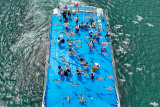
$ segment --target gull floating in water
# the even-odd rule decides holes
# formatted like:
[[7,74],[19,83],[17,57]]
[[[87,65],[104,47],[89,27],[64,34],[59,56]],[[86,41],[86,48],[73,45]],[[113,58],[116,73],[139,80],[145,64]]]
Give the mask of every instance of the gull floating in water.
[[160,104],[153,102],[155,103],[149,103],[149,105],[153,105],[154,107],[159,105]]
[[130,44],[130,43],[126,41],[121,41],[125,44]]
[[124,50],[124,47],[123,49],[120,45],[119,47],[120,48],[116,50],[116,51],[126,54],[124,53],[128,53]]
[[141,68],[135,68],[140,71],[144,69]]
[[129,36],[130,36],[132,35],[126,34],[124,35]]
[[125,82],[127,80],[123,79],[120,79],[121,82]]
[[127,63],[128,64],[123,64],[126,65],[127,67],[131,67],[131,65]]
[[136,24],[140,22],[135,21],[131,21],[135,23]]
[[117,33],[120,35],[124,35],[124,33]]
[[130,72],[127,74],[132,75],[133,75],[133,72]]
[[124,25],[117,25],[113,27],[117,29],[122,27]]
[[137,21],[140,21],[144,19],[140,16],[136,15],[137,19],[138,17]]
[[153,27],[155,26],[149,23],[145,23],[149,26]]

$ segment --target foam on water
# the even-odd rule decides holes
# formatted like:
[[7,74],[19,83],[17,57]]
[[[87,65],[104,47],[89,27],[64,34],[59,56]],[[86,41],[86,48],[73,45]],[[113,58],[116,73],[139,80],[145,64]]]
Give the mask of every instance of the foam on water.
[[24,47],[30,45],[34,42],[33,39],[35,36],[36,38],[36,33],[34,32],[31,32],[23,34],[22,35],[19,41],[14,45],[13,44],[11,48],[10,49],[14,52],[18,50],[16,49],[26,48]]

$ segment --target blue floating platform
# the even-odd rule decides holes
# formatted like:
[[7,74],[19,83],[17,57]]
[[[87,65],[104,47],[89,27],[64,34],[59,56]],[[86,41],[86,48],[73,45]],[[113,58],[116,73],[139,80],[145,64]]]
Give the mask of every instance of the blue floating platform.
[[[115,88],[111,90],[106,89],[103,87],[115,87],[115,79],[106,78],[106,76],[110,76],[114,77],[114,76],[111,53],[110,44],[108,44],[105,51],[109,56],[101,54],[101,47],[100,43],[105,42],[109,42],[109,37],[100,39],[99,44],[98,43],[94,43],[94,48],[98,50],[93,52],[90,50],[88,44],[85,42],[90,42],[90,40],[83,36],[89,36],[89,31],[91,30],[85,30],[80,28],[78,33],[76,33],[76,36],[70,37],[65,37],[65,35],[61,32],[64,32],[65,26],[62,24],[64,23],[62,14],[61,12],[61,17],[62,21],[59,20],[59,18],[56,13],[52,16],[51,21],[50,40],[56,44],[50,42],[50,51],[49,56],[48,63],[52,67],[48,66],[47,68],[46,85],[45,89],[44,104],[47,107],[84,107],[117,107],[117,99],[118,99],[117,95],[116,88]],[[94,79],[93,79],[89,76],[84,76],[82,73],[81,76],[77,76],[76,69],[77,68],[85,69],[80,65],[82,64],[78,61],[79,57],[72,55],[71,57],[70,55],[66,50],[70,49],[69,48],[67,41],[67,39],[71,39],[75,40],[77,39],[81,39],[82,44],[80,43],[74,43],[83,47],[77,47],[77,49],[72,49],[81,57],[85,57],[83,62],[88,62],[91,67],[90,67],[84,71],[85,73],[90,74],[92,69],[93,65],[90,61],[96,62],[100,64],[100,69],[98,70],[93,71],[95,75]],[[77,18],[75,17],[79,16],[79,20],[78,24],[79,24],[84,21],[86,23],[88,22],[90,26],[91,24],[92,23],[88,20],[84,20],[84,16],[89,15],[95,19],[96,24],[97,26],[98,20],[97,13],[87,11],[85,10],[92,10],[96,8],[92,7],[89,7],[79,6],[79,9],[80,10],[84,10],[87,12],[84,12],[80,11],[79,13],[71,14],[71,18]],[[59,71],[58,66],[61,65],[63,70],[65,69],[65,63],[61,60],[63,60],[60,56],[64,57],[66,61],[70,62],[71,73],[69,74],[69,78],[68,78],[63,75],[63,78],[61,78],[57,71]],[[107,31],[109,27],[105,26],[107,22],[106,18],[103,22],[101,19],[101,22],[103,30],[100,31],[96,30],[98,35],[99,32],[101,36],[106,36],[106,29]],[[70,19],[69,19],[70,24],[69,25],[74,32],[75,30],[76,21],[72,19]],[[63,39],[65,40],[65,43],[60,45],[59,47],[57,39],[60,38],[60,35],[63,35]],[[87,102],[81,103],[79,98],[83,93],[83,99],[87,100],[85,101]],[[68,7],[68,9],[73,10],[74,10],[78,9],[78,8],[74,7]],[[79,84],[79,85],[74,86],[70,83],[68,82],[71,82]],[[95,79],[98,77],[105,78],[105,82],[104,80]],[[61,83],[57,83],[54,79],[57,79],[61,81]],[[92,37],[94,37],[94,32],[96,31],[92,29],[93,33]],[[63,31],[58,33],[58,32],[54,30]],[[69,96],[69,100],[68,101],[67,96]],[[103,14],[101,17],[105,17]],[[59,25],[54,25],[54,24],[58,24]]]

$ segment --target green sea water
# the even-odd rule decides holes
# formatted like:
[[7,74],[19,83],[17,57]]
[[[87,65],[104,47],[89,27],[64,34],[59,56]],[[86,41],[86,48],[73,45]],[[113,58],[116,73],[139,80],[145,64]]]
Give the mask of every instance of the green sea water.
[[93,6],[103,8],[105,13],[108,11],[111,33],[111,37],[114,55],[116,72],[117,79],[118,83],[118,87],[120,98],[121,107],[154,107],[148,104],[152,102],[160,103],[160,41],[160,1],[158,0],[80,0],[12,0],[0,0],[0,70],[0,107],[40,107],[42,102],[44,79],[45,65],[46,63],[47,47],[49,47],[48,41],[50,28],[50,21],[52,14],[53,9],[58,6],[71,5],[78,3],[81,5],[89,6]]

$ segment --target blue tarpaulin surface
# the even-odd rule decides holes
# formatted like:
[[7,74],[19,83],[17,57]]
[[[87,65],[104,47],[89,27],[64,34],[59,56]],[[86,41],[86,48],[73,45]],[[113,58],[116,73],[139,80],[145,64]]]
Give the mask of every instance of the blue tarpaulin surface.
[[[62,32],[58,32],[54,30],[64,31],[65,27],[63,24],[64,23],[63,18],[61,14],[62,21],[59,20],[59,17],[53,15],[51,21],[50,40],[56,43],[55,44],[51,43],[50,44],[50,56],[48,62],[48,63],[52,67],[48,66],[47,71],[46,87],[45,98],[45,106],[48,107],[79,107],[83,106],[88,107],[117,107],[117,101],[116,103],[117,97],[116,90],[115,88],[110,91],[110,90],[103,88],[106,87],[115,87],[115,81],[114,79],[106,78],[106,76],[114,76],[113,68],[112,63],[110,47],[110,44],[108,44],[105,51],[109,56],[101,54],[101,47],[100,43],[105,41],[109,42],[109,38],[102,38],[101,37],[99,45],[98,43],[94,43],[94,47],[93,48],[99,50],[93,52],[90,50],[88,44],[85,42],[90,42],[90,40],[83,36],[89,36],[89,30],[80,29],[78,33],[75,34],[78,36],[69,37],[65,37],[65,36]],[[81,47],[77,47],[77,49],[72,50],[82,57],[85,57],[83,62],[88,62],[91,67],[90,67],[84,71],[85,73],[90,74],[92,69],[93,65],[90,61],[96,62],[100,64],[99,70],[96,70],[92,72],[96,75],[95,76],[93,80],[90,76],[84,76],[82,73],[81,76],[77,76],[76,69],[77,68],[85,69],[80,65],[82,64],[78,61],[79,57],[74,55],[70,56],[70,55],[66,50],[70,49],[69,48],[67,41],[67,39],[71,39],[75,40],[77,39],[81,40],[82,44],[74,42],[75,44],[83,46]],[[61,61],[63,60],[60,56],[64,57],[66,61],[70,62],[71,73],[69,74],[69,78],[68,78],[63,75],[63,78],[61,78],[57,71],[59,71],[58,66],[61,65],[63,70],[65,69],[65,62]],[[91,13],[86,13],[80,12],[81,14],[76,13],[75,15],[71,14],[71,18],[76,18],[77,14],[79,16],[79,20],[78,24],[80,24],[83,20],[83,16],[87,15],[88,14],[92,17],[93,17],[97,18],[97,14]],[[101,36],[105,36],[106,34],[107,26],[105,26],[107,20],[102,21],[101,19],[102,28],[105,29],[100,31],[96,30]],[[65,43],[60,46],[58,45],[57,40],[60,35],[63,35],[63,39],[65,39]],[[72,20],[69,20],[71,28],[74,32],[75,30],[76,21],[71,19]],[[83,98],[87,101],[83,103],[81,103],[79,98],[77,97],[81,97],[81,94],[84,94]],[[74,86],[70,83],[68,82],[71,82],[79,84],[79,85]],[[104,80],[95,79],[99,77],[104,78],[106,79]],[[61,83],[57,83],[54,79],[57,79],[61,81]],[[90,25],[92,23],[88,20],[85,20],[85,24],[87,21]],[[91,30],[93,31],[92,37],[94,37],[94,34],[95,30]],[[69,96],[69,101],[67,100],[67,96]],[[97,25],[98,21],[96,18],[96,23]],[[58,25],[53,25],[55,24],[60,24]],[[92,7],[88,7],[86,8],[90,8]]]

